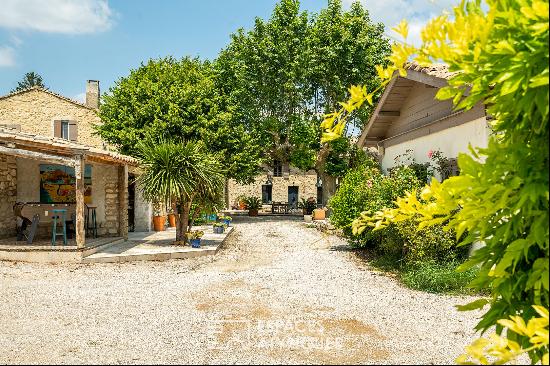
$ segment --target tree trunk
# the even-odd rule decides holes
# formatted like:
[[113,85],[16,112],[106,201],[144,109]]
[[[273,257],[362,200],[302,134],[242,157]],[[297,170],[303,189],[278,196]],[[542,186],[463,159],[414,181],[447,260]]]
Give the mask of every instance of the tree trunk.
[[330,198],[335,194],[336,190],[336,177],[331,176],[325,173],[325,169],[326,159],[330,151],[328,144],[322,145],[322,147],[317,156],[315,167],[315,169],[321,177],[322,181],[322,195],[323,193],[322,202],[323,206],[326,206]]
[[183,199],[181,201],[181,207],[182,213],[178,212],[177,218],[178,218],[177,222],[176,231],[176,242],[187,243],[187,237],[189,222],[191,202]]
[[194,225],[194,223],[200,213],[200,206],[197,206],[193,212],[190,218],[189,226],[187,231],[190,231],[191,229]]
[[322,186],[323,197],[322,202],[323,202],[323,206],[326,206],[331,197],[336,193],[336,178],[325,173],[326,172],[321,172]]
[[226,209],[231,209],[229,198],[229,179],[225,179],[224,193],[225,197],[225,201]]

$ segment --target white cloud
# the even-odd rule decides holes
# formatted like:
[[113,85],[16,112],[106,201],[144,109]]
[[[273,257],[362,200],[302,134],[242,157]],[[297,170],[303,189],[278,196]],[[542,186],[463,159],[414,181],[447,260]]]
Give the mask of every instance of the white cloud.
[[0,46],[0,67],[10,67],[15,65],[15,52],[13,48],[8,46]]
[[[400,23],[401,20],[406,19],[409,24],[409,34],[408,41],[418,45],[421,39],[420,35],[420,31],[427,21],[433,17],[442,13],[446,10],[451,10],[453,6],[459,4],[460,0],[363,0],[359,0],[369,12],[373,21],[385,23],[387,34],[393,38],[401,39],[398,35],[389,29]],[[348,7],[356,0],[343,0],[343,4]]]
[[72,99],[81,103],[85,103],[86,97],[86,93],[80,93],[76,95],[72,97]]
[[0,27],[16,30],[31,30],[43,32],[73,34],[93,33],[108,30],[112,25],[113,13],[106,0],[2,0],[2,9],[0,12]]

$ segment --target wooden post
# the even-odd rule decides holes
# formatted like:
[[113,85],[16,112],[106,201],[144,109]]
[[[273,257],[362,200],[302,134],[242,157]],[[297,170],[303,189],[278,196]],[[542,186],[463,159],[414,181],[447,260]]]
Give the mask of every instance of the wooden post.
[[119,209],[119,236],[124,238],[126,241],[128,238],[128,179],[128,165],[120,165],[118,171],[118,187]]
[[75,168],[76,188],[76,221],[75,225],[76,237],[76,243],[78,248],[85,248],[85,238],[84,215],[85,204],[84,199],[85,190],[84,179],[84,173],[85,163],[83,155],[76,155],[74,163]]

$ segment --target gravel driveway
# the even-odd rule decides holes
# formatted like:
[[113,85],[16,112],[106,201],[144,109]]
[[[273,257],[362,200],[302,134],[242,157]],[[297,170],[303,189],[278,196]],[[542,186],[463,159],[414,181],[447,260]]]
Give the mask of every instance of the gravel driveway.
[[453,305],[467,303],[471,298],[434,295],[406,289],[389,277],[373,271],[350,251],[343,240],[306,227],[303,222],[286,218],[234,218],[236,229],[216,256],[165,262],[141,262],[114,264],[52,265],[0,262],[0,363],[217,363],[376,363],[451,364],[475,335],[472,330],[480,313],[458,313]]

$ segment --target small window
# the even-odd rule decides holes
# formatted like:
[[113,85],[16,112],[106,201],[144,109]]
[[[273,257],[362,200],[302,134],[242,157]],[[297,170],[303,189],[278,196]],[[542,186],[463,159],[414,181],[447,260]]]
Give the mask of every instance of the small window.
[[77,125],[75,121],[65,120],[55,120],[54,123],[54,137],[60,138],[72,141],[77,141]]
[[60,136],[61,138],[69,140],[69,121],[61,121],[61,134]]
[[279,160],[275,160],[274,163],[273,169],[273,173],[274,177],[282,177],[282,164]]

